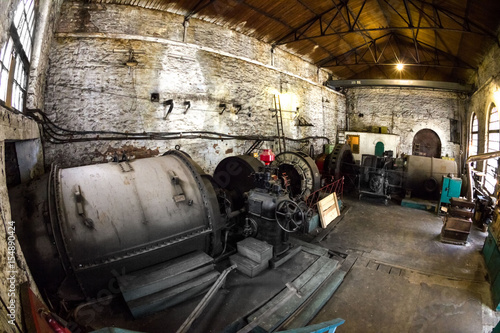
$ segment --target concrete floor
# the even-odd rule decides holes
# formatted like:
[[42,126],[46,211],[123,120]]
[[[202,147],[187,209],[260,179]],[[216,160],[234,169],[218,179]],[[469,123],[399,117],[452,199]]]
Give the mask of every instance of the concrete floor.
[[[360,201],[343,197],[349,210],[319,244],[335,253],[334,258],[338,260],[340,269],[348,272],[339,288],[310,324],[324,322],[339,317],[345,319],[345,323],[338,328],[337,332],[490,332],[500,319],[500,315],[493,311],[487,273],[481,251],[486,233],[473,228],[466,247],[439,242],[442,219],[431,212],[403,207],[391,201],[387,207],[378,199],[364,198]],[[257,309],[284,288],[285,282],[293,280],[317,259],[312,255],[302,252],[287,263],[275,270],[268,270],[251,279],[238,272],[229,274],[225,290],[220,290],[215,298],[189,332],[220,332],[231,323],[237,322]],[[202,296],[136,321],[132,318],[119,298],[97,311],[90,306],[80,311],[83,316],[91,310],[96,315],[91,318],[93,328],[113,326],[145,332],[175,332],[200,300]],[[301,240],[313,240],[317,234],[300,236]]]
[[384,206],[379,199],[364,197],[361,201],[343,198],[350,208],[344,217],[320,244],[337,252],[348,254],[346,259],[355,262],[338,290],[312,322],[316,324],[339,316],[347,321],[336,332],[490,332],[500,319],[500,315],[493,311],[487,273],[481,251],[486,233],[473,228],[466,246],[447,244],[438,241],[443,219],[430,212],[400,206],[394,203]]

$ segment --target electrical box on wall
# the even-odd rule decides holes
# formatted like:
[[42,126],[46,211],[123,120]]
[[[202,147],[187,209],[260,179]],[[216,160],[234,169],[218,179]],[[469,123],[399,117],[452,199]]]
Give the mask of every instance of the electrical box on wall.
[[460,128],[461,128],[459,120],[454,119],[450,119],[450,141],[457,144],[460,144]]
[[160,98],[159,93],[151,93],[151,99],[150,97],[151,102],[159,102]]

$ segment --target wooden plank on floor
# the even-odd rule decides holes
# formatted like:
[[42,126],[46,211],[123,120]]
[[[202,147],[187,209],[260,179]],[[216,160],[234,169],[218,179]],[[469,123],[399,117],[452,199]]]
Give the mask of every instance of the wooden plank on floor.
[[269,262],[269,266],[273,269],[278,267],[285,263],[300,252],[302,251],[302,247],[300,246],[292,246],[286,253],[286,254],[281,257],[277,258],[272,258]]
[[305,302],[320,286],[337,268],[337,261],[333,260],[328,260],[315,275],[304,284],[302,288],[298,289],[302,297],[300,298],[296,296],[291,298],[273,313],[269,315],[266,319],[259,323],[259,327],[268,332],[272,332],[277,328]]
[[328,249],[325,248],[321,246],[309,243],[293,237],[290,237],[290,242],[295,245],[299,245],[302,246],[302,251],[315,255],[320,256],[328,256]]
[[197,278],[183,283],[171,288],[143,297],[126,302],[134,317],[140,317],[155,312],[159,311],[184,301],[197,295],[215,282],[220,274],[216,271],[212,271]]
[[379,264],[379,266],[377,270],[382,272],[385,273],[389,274],[391,269],[391,266],[386,265],[382,264]]
[[291,317],[280,329],[290,330],[291,329],[305,327],[319,312],[330,299],[341,284],[347,272],[338,270],[333,273],[317,291],[310,298],[306,303],[302,305],[299,313]]
[[[205,253],[201,251],[196,251],[175,259],[137,271],[127,275],[121,276],[117,278],[120,289],[127,301],[133,299],[157,292],[164,289],[170,288],[178,284],[204,273],[213,270],[213,259]],[[203,266],[209,266],[208,269],[197,270]]]
[[366,267],[373,270],[377,270],[379,266],[379,264],[373,261],[370,261]]
[[135,299],[139,298],[158,292],[162,290],[171,288],[181,283],[197,278],[197,277],[214,270],[214,265],[210,264],[190,271],[181,273],[176,275],[169,278],[162,279],[153,283],[146,283],[140,287],[136,284],[136,289],[129,289],[122,292],[123,297],[127,302]]
[[[298,290],[303,287],[303,285],[315,275],[330,259],[323,257],[319,257],[315,262],[311,264],[307,270],[306,270],[292,282],[293,286]],[[285,288],[277,295],[262,307],[254,313],[249,316],[248,321],[252,322],[272,308],[278,303],[282,302],[288,293],[288,289]]]
[[318,243],[322,241],[335,227],[346,215],[349,211],[350,210],[350,206],[348,206],[343,210],[342,215],[339,216],[327,226],[327,228],[322,229],[318,235],[314,237],[314,239],[310,242],[313,243]]

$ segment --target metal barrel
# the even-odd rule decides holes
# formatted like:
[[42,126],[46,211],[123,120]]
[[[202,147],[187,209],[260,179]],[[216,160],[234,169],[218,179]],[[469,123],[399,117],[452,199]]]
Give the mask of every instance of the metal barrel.
[[[48,206],[50,225],[46,234],[37,234],[38,240],[46,244],[48,238],[57,250],[59,259],[69,280],[75,280],[84,296],[94,296],[98,293],[112,288],[117,276],[129,273],[198,250],[214,255],[221,250],[220,230],[223,226],[216,195],[209,176],[186,154],[179,151],[171,151],[160,157],[63,169],[54,169],[49,177]],[[31,261],[47,259],[36,253],[28,253]]]

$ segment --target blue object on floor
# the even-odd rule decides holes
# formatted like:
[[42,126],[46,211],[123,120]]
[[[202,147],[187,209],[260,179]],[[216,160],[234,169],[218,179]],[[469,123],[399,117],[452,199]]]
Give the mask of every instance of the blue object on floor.
[[276,332],[279,333],[331,333],[335,332],[336,328],[345,322],[345,320],[340,318],[338,318],[325,322],[304,327],[283,331]]
[[142,333],[144,332],[133,331],[119,328],[113,327],[106,327],[108,328],[103,328],[95,331],[89,332],[92,333]]

